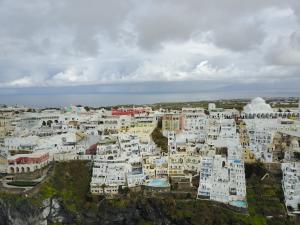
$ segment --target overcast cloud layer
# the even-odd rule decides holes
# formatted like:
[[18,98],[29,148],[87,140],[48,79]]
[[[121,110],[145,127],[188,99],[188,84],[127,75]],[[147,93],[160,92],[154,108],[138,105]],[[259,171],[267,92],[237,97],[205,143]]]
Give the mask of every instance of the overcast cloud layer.
[[[248,84],[266,84],[269,88],[271,83],[282,84],[281,88],[288,88],[291,83],[300,85],[300,0],[294,0],[221,0],[190,0],[186,1],[178,0],[112,0],[108,1],[96,0],[61,0],[57,1],[47,0],[20,1],[16,0],[0,0],[0,80],[1,96],[7,90],[14,90],[14,93],[21,93],[28,89],[71,86],[84,86],[110,84],[121,84],[125,86],[129,83],[138,82],[145,84],[160,81],[168,82],[193,81],[200,83],[225,84],[229,87]],[[121,85],[111,85],[110,91],[118,91]]]

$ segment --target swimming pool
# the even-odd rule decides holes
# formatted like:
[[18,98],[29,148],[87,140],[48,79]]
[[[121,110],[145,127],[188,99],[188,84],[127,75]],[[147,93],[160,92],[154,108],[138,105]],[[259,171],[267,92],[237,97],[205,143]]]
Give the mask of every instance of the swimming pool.
[[243,208],[247,208],[247,202],[245,201],[240,200],[237,200],[229,202],[230,205]]
[[153,180],[149,182],[147,186],[154,187],[170,187],[170,186],[169,182],[165,179],[153,179]]

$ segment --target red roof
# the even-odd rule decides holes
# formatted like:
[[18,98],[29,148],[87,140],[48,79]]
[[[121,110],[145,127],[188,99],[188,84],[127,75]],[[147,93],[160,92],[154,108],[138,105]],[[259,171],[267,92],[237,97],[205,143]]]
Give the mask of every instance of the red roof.
[[45,154],[39,157],[30,157],[22,156],[17,158],[13,160],[8,160],[8,163],[11,164],[32,164],[44,162],[48,160],[49,158],[49,154],[47,154],[49,153]]
[[123,109],[125,108],[121,108],[117,109],[112,109],[112,115],[132,115],[137,114],[144,113],[148,111],[147,109],[139,109],[129,108]]
[[91,145],[86,151],[85,154],[88,155],[96,155],[97,148],[97,144],[95,144]]

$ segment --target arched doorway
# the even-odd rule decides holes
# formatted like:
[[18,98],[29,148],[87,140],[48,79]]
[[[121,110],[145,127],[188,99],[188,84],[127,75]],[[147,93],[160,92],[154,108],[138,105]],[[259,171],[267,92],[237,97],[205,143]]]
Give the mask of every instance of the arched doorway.
[[47,122],[47,126],[50,127],[51,127],[51,126],[53,122],[52,120],[48,120]]

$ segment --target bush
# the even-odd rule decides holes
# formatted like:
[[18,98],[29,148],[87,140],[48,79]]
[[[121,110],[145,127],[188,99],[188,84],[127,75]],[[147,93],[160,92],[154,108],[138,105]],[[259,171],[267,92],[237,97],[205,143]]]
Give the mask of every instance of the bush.
[[156,145],[161,148],[163,152],[167,152],[168,150],[168,139],[162,135],[162,134],[158,127],[156,128],[155,128],[151,135],[152,138]]
[[246,179],[248,179],[253,176],[256,176],[261,178],[261,177],[265,175],[267,171],[264,166],[263,163],[259,162],[251,164],[245,164],[245,171]]
[[43,184],[37,197],[41,200],[52,197],[57,197],[62,200],[65,206],[69,211],[74,212],[83,210],[84,206],[89,198],[89,187],[90,183],[91,175],[90,167],[86,161],[80,161],[75,160],[75,161],[66,162],[62,162],[55,164],[53,177]]

